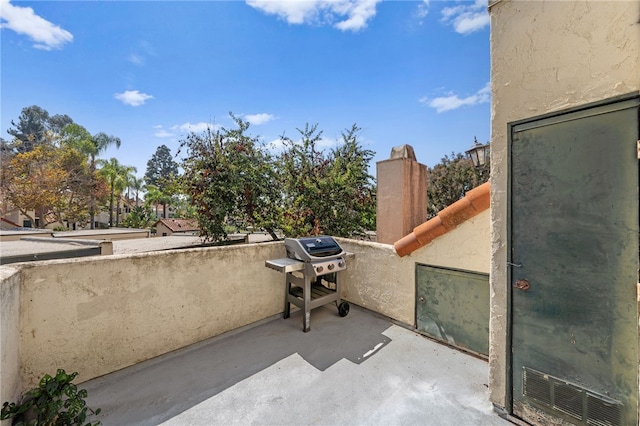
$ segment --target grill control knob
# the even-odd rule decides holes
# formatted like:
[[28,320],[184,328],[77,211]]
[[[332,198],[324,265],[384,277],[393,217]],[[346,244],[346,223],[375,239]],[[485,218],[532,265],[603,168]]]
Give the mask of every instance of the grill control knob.
[[319,273],[321,273],[322,272],[324,268],[321,266],[317,266],[316,268],[316,272]]
[[332,263],[328,265],[328,269],[331,270],[333,270],[335,267],[336,266]]

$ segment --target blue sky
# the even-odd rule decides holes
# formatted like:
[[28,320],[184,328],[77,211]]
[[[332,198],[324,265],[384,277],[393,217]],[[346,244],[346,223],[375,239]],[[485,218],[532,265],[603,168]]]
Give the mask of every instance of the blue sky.
[[121,149],[109,149],[102,158],[116,157],[123,164],[137,167],[139,177],[145,174],[147,161],[163,143],[175,154],[181,140],[191,131],[201,131],[208,125],[231,127],[230,111],[252,123],[249,132],[270,144],[284,134],[296,140],[298,128],[317,123],[324,132],[323,146],[329,147],[355,122],[361,129],[361,144],[377,153],[373,162],[388,159],[392,146],[411,144],[419,161],[432,167],[444,155],[469,149],[475,136],[483,143],[490,138],[489,43],[489,20],[486,1],[275,0],[185,1],[0,1],[1,36],[1,137],[10,139],[6,131],[24,107],[37,104],[52,114],[66,114],[93,133],[104,132],[121,138]]

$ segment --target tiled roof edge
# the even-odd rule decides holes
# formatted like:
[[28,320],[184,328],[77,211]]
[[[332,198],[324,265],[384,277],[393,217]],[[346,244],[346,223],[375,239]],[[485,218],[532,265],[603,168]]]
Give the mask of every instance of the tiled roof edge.
[[1,217],[0,220],[2,220],[4,222],[16,227],[20,227],[20,225],[10,220],[3,217]]
[[155,222],[154,226],[157,226],[158,223],[161,223],[168,228],[173,232],[184,232],[195,231],[199,230],[198,222],[194,219],[186,219],[166,218],[162,218]]
[[414,228],[413,232],[394,243],[394,248],[397,254],[402,257],[410,254],[414,251],[425,246],[438,237],[446,233],[455,228],[467,220],[486,210],[490,207],[490,183],[487,182],[467,192],[463,198],[452,204],[439,212],[437,216]]

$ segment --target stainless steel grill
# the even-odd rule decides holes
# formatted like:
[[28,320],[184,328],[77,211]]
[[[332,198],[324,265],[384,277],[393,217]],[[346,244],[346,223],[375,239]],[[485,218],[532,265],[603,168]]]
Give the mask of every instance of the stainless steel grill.
[[303,330],[306,332],[310,330],[310,311],[317,307],[334,302],[338,308],[339,315],[343,317],[349,313],[349,303],[340,300],[339,291],[340,272],[346,269],[346,258],[348,254],[342,249],[335,239],[329,236],[319,236],[299,239],[289,238],[284,239],[287,258],[267,260],[264,265],[285,274],[286,291],[285,296],[284,318],[288,318],[290,314],[290,305],[293,304],[303,311]]

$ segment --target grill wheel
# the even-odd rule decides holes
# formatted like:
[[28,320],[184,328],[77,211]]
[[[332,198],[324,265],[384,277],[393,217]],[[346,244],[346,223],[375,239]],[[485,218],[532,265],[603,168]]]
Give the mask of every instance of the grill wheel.
[[340,316],[341,317],[345,317],[348,315],[350,308],[350,306],[348,302],[341,302],[338,307],[338,312]]

